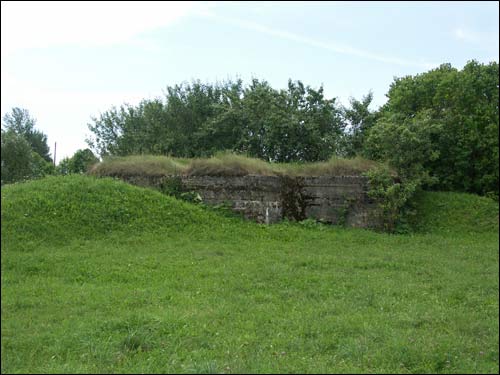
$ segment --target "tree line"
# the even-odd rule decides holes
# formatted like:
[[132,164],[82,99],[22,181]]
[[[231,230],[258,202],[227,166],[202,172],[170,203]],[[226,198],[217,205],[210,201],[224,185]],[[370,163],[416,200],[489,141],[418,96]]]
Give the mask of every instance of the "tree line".
[[2,123],[1,136],[1,184],[25,181],[31,179],[43,177],[47,175],[77,173],[84,173],[90,165],[99,160],[90,149],[84,149],[76,151],[72,157],[63,158],[56,167],[50,153],[50,149],[47,142],[47,136],[41,131],[35,128],[36,120],[32,117],[27,109],[15,107],[10,112],[4,115]]
[[268,82],[254,78],[247,86],[239,79],[212,84],[195,81],[167,87],[163,98],[142,101],[137,105],[124,105],[113,107],[96,117],[88,125],[93,136],[86,140],[91,150],[86,151],[88,158],[93,151],[102,157],[138,154],[168,155],[178,157],[208,157],[219,151],[231,151],[273,162],[308,162],[326,160],[333,156],[348,157],[360,156],[386,162],[398,171],[403,179],[416,181],[423,186],[434,189],[462,191],[498,197],[499,72],[497,63],[482,64],[472,60],[459,70],[446,63],[425,73],[394,79],[390,86],[386,104],[375,110],[369,109],[374,97],[371,92],[359,100],[351,98],[347,106],[340,105],[335,98],[326,99],[322,85],[317,90],[298,81],[289,80],[287,88],[279,90],[272,88]]
[[167,87],[165,99],[144,100],[136,106],[126,105],[108,111],[95,118],[89,128],[95,136],[87,142],[101,155],[166,154],[177,157],[207,157],[218,151],[229,150],[275,162],[306,161],[324,160],[339,152],[342,146],[339,142],[344,129],[341,110],[334,99],[326,99],[321,86],[317,91],[301,82],[289,81],[287,90],[274,90],[267,82],[255,79],[245,88],[241,80],[212,84],[204,84],[198,81]]

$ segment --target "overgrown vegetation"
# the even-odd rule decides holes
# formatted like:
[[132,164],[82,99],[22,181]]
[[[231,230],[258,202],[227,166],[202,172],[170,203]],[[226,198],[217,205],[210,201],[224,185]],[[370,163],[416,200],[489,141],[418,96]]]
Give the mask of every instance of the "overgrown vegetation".
[[[315,176],[369,176],[370,186],[369,197],[375,201],[379,207],[373,222],[380,222],[383,226],[379,229],[390,232],[406,230],[405,222],[412,195],[418,188],[417,184],[412,181],[403,185],[394,170],[386,165],[358,157],[351,159],[332,158],[328,161],[312,163],[271,163],[258,159],[226,152],[217,154],[210,158],[182,159],[150,155],[108,158],[93,167],[89,174],[96,176],[127,177],[148,177],[189,175],[194,176],[241,176],[250,175],[279,176],[283,178],[282,185],[284,189],[281,193],[283,201],[284,216],[300,221],[305,219],[305,207],[297,178]],[[175,197],[193,202],[198,202],[202,199],[194,192],[182,192],[181,181],[169,176],[159,187],[160,191]],[[345,208],[339,215],[340,219],[339,225],[343,225],[349,207]]]
[[93,175],[106,176],[125,176],[129,175],[150,176],[176,175],[185,173],[187,163],[189,163],[189,159],[182,159],[164,156],[146,155],[131,155],[124,157],[107,157],[101,162],[95,165],[90,169],[89,173]]
[[390,233],[395,232],[403,233],[409,230],[407,222],[413,213],[412,208],[413,204],[412,200],[414,196],[421,188],[419,181],[416,179],[409,179],[402,183],[387,166],[382,166],[364,173],[369,179],[369,187],[368,196],[376,202],[378,209],[373,213],[376,217],[374,221],[381,223],[382,227],[381,229]]
[[[385,231],[408,232],[408,221],[414,213],[412,198],[421,188],[472,192],[498,199],[499,178],[498,133],[499,129],[498,92],[498,63],[482,64],[470,60],[461,71],[447,64],[422,74],[395,79],[390,88],[387,103],[375,112],[369,108],[374,95],[370,92],[361,101],[351,97],[349,107],[343,107],[334,100],[325,98],[322,87],[316,90],[298,81],[289,80],[287,90],[274,90],[267,82],[254,79],[246,88],[241,80],[210,84],[198,82],[167,87],[166,99],[144,100],[137,106],[126,105],[103,113],[88,126],[94,135],[86,142],[105,159],[101,164],[90,149],[79,150],[70,158],[63,159],[55,170],[51,164],[45,135],[34,128],[35,121],[26,110],[16,108],[4,117],[5,132],[2,128],[2,184],[53,174],[89,173],[99,176],[133,176],[192,175],[240,176],[251,174],[275,176],[367,175],[371,182],[370,196],[377,202]],[[197,196],[193,193],[183,198],[196,202]]]
[[411,226],[415,231],[410,235],[389,235],[365,230],[334,227],[308,221],[267,226],[224,215],[202,206],[185,203],[152,190],[139,188],[113,179],[73,175],[2,186],[1,238],[2,338],[1,373],[309,373],[499,373],[498,202],[468,194],[421,192]]
[[[498,317],[499,175],[499,63],[482,64],[470,60],[461,71],[448,64],[418,75],[395,78],[389,90],[387,104],[371,111],[372,92],[360,99],[351,98],[348,107],[299,81],[289,81],[286,89],[276,90],[265,81],[254,79],[246,87],[241,80],[210,84],[197,81],[166,88],[166,97],[113,108],[92,119],[89,149],[78,150],[54,167],[45,135],[26,109],[15,108],[4,116],[1,130],[2,256],[2,373],[306,373],[499,373],[499,321]],[[200,201],[199,194],[182,190],[180,175],[245,176],[250,174],[281,177],[284,216],[296,220],[268,226],[246,221],[225,209],[192,204]],[[305,196],[300,193],[302,176],[368,176],[370,184],[369,196],[378,206],[377,217],[386,233],[342,228],[352,203],[348,198],[338,212],[340,226],[327,226],[305,218]],[[107,177],[161,177],[157,192],[129,185]],[[455,192],[428,192],[432,189]]]
[[347,176],[358,176],[382,164],[362,158],[345,159],[333,158],[325,162],[307,163],[271,163],[258,159],[226,152],[220,152],[210,158],[196,158],[192,159],[147,155],[135,155],[123,157],[115,157],[105,158],[102,163],[97,164],[90,170],[90,174],[98,176],[152,176],[175,175],[203,175],[226,176],[263,175],[268,176],[334,176],[338,175]]
[[[317,91],[299,81],[289,81],[287,90],[274,90],[267,82],[254,79],[246,88],[241,81],[230,81],[215,85],[198,82],[168,87],[165,99],[145,100],[135,107],[127,105],[107,111],[88,125],[93,135],[87,142],[102,155],[126,156],[133,154],[170,155],[176,157],[210,157],[218,152],[227,150],[272,162],[318,162],[336,158],[359,156],[389,163],[403,179],[403,183],[422,185],[426,188],[472,192],[483,195],[498,196],[499,176],[498,133],[499,129],[498,94],[499,77],[498,63],[482,64],[472,60],[460,71],[448,64],[424,73],[395,79],[388,93],[388,102],[376,111],[369,109],[373,96],[371,92],[360,100],[351,99],[348,107],[341,106],[335,99],[325,99],[322,86]],[[204,163],[205,168],[221,168]],[[217,165],[217,159],[210,162]]]
[[202,203],[202,198],[198,192],[194,191],[186,191],[183,187],[182,181],[179,175],[165,177],[160,183],[159,188],[161,192],[168,195],[188,202],[195,203]]

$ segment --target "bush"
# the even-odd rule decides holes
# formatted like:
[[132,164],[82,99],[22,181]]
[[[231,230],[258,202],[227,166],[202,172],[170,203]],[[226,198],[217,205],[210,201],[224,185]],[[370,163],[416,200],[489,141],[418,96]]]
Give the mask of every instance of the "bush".
[[369,187],[368,196],[377,203],[377,209],[374,214],[376,221],[381,223],[383,231],[400,233],[409,231],[409,227],[407,223],[408,216],[414,214],[412,200],[420,187],[420,181],[417,179],[403,181],[401,180],[395,180],[395,176],[388,167],[381,167],[369,171],[365,174],[369,179]]

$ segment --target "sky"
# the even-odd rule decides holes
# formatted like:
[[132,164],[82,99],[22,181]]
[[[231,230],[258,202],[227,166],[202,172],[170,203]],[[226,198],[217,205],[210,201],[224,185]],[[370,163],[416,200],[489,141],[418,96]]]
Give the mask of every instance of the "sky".
[[15,107],[26,108],[37,122],[35,127],[47,135],[51,151],[57,141],[57,162],[88,146],[85,141],[91,134],[87,127],[93,118],[110,109],[127,103],[133,105],[144,99],[162,98],[167,86],[198,80],[209,83],[240,78],[248,85],[252,77],[267,81],[276,89],[286,88],[289,79],[298,80],[314,88],[323,86],[327,98],[336,98],[341,104],[348,105],[350,97],[360,99],[371,90],[374,95],[372,110],[386,102],[386,94],[394,78],[422,73],[448,62],[460,70],[472,58],[483,64],[499,60],[499,3],[475,1],[453,2],[239,2],[147,2],[43,2],[1,1],[1,118]]

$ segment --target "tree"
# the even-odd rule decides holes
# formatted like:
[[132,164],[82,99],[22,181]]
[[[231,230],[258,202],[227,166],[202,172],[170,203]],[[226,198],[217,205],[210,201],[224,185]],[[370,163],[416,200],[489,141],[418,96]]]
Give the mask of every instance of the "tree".
[[281,91],[281,95],[285,98],[285,122],[282,127],[276,127],[273,123],[270,130],[271,135],[270,142],[273,147],[278,147],[281,151],[277,156],[276,161],[286,162],[295,161],[305,162],[325,160],[341,152],[341,140],[344,129],[344,124],[341,111],[337,105],[335,99],[325,99],[323,87],[315,90],[309,86],[305,86],[301,81],[293,82],[289,79],[287,91]]
[[[422,74],[395,79],[391,85],[388,95],[388,102],[382,107],[379,120],[370,132],[374,134],[367,149],[368,154],[373,153],[375,138],[379,138],[381,151],[390,160],[400,156],[388,157],[392,153],[414,153],[413,149],[397,150],[391,142],[386,142],[381,139],[386,135],[390,140],[393,136],[386,131],[388,122],[394,123],[395,119],[412,134],[415,126],[411,119],[427,117],[427,123],[440,124],[439,131],[426,138],[432,148],[439,156],[421,162],[427,174],[436,177],[435,189],[454,190],[483,194],[498,194],[499,184],[499,140],[498,136],[499,126],[499,76],[498,63],[480,64],[475,61],[469,61],[460,72],[446,63],[437,68]],[[407,168],[414,168],[409,164]]]
[[247,126],[247,119],[243,107],[243,97],[244,93],[243,85],[241,79],[235,82],[229,81],[219,86],[220,98],[213,101],[210,117],[202,124],[197,134],[197,144],[199,149],[202,150],[200,156],[210,156],[220,151],[224,151],[228,150],[233,151],[241,150],[244,130]]
[[63,175],[67,175],[71,173],[69,164],[70,162],[70,158],[68,157],[64,157],[66,158],[61,159],[59,163],[57,164],[56,171],[59,174]]
[[28,110],[16,107],[13,107],[11,113],[6,113],[3,118],[3,123],[6,129],[14,132],[17,134],[22,135],[27,134],[33,131],[36,121],[30,115]]
[[159,99],[141,101],[138,106],[124,105],[118,109],[114,108],[93,119],[93,123],[88,125],[94,136],[86,141],[100,156],[110,155],[151,154],[166,154],[182,157],[192,157],[205,155],[207,150],[213,148],[203,137],[211,133],[206,125],[212,120],[219,111],[217,107],[221,102],[221,87],[217,85],[206,85],[194,81],[191,85],[185,84],[167,87],[165,103]]
[[412,118],[406,118],[397,114],[384,117],[378,121],[377,125],[373,127],[364,145],[364,153],[371,159],[389,161],[390,165],[396,169],[400,178],[406,181],[415,180],[430,187],[438,181],[431,166],[434,161],[439,159],[440,153],[439,148],[435,141],[436,137],[442,132],[443,125],[433,119],[429,111],[422,111]]
[[100,160],[95,156],[91,150],[87,148],[88,149],[81,149],[76,151],[71,158],[63,158],[60,162],[57,167],[57,172],[63,175],[73,173],[86,173],[91,166]]
[[299,82],[289,81],[287,90],[275,90],[267,82],[253,79],[250,85],[244,89],[241,80],[213,84],[203,84],[198,81],[167,88],[165,103],[158,99],[142,101],[138,106],[125,105],[119,109],[113,108],[94,120],[88,127],[94,135],[87,143],[101,155],[166,154],[179,157],[205,157],[224,150],[231,150],[272,161],[311,161],[328,159],[331,155],[339,152],[343,126],[340,110],[336,106],[335,99],[328,100],[324,96],[322,86],[317,91]]
[[74,173],[83,173],[87,172],[90,167],[96,163],[100,160],[95,156],[91,150],[87,148],[88,149],[81,149],[76,151],[72,157],[70,163],[70,170]]
[[283,126],[285,114],[283,104],[280,104],[280,94],[275,90],[265,81],[260,82],[259,80],[253,79],[249,87],[244,89],[240,117],[243,121],[238,125],[242,127],[241,137],[236,150],[252,156],[267,160],[272,160],[276,158],[276,150],[272,150],[269,139],[270,135],[271,125],[274,124],[277,128]]
[[4,131],[2,128],[1,135],[1,182],[2,184],[22,181],[31,177],[32,173],[32,162],[33,160],[31,147],[25,138],[16,133],[14,130],[10,130]]
[[31,174],[30,178],[38,178],[43,177],[47,175],[51,175],[55,173],[55,168],[52,162],[49,162],[44,159],[35,151],[31,151],[32,160],[31,161]]
[[30,145],[31,149],[40,155],[45,160],[48,162],[52,162],[50,155],[50,149],[47,143],[47,136],[42,132],[36,129],[35,128],[36,120],[30,116],[29,111],[25,109],[14,107],[11,113],[4,114],[3,120],[3,124],[6,130],[10,130],[26,139]]
[[353,157],[361,154],[368,131],[372,128],[375,123],[377,113],[370,111],[369,107],[373,99],[373,92],[371,91],[360,100],[353,98],[349,98],[350,107],[342,107],[342,114],[344,119],[347,123],[346,132],[346,138],[344,154],[348,157]]

